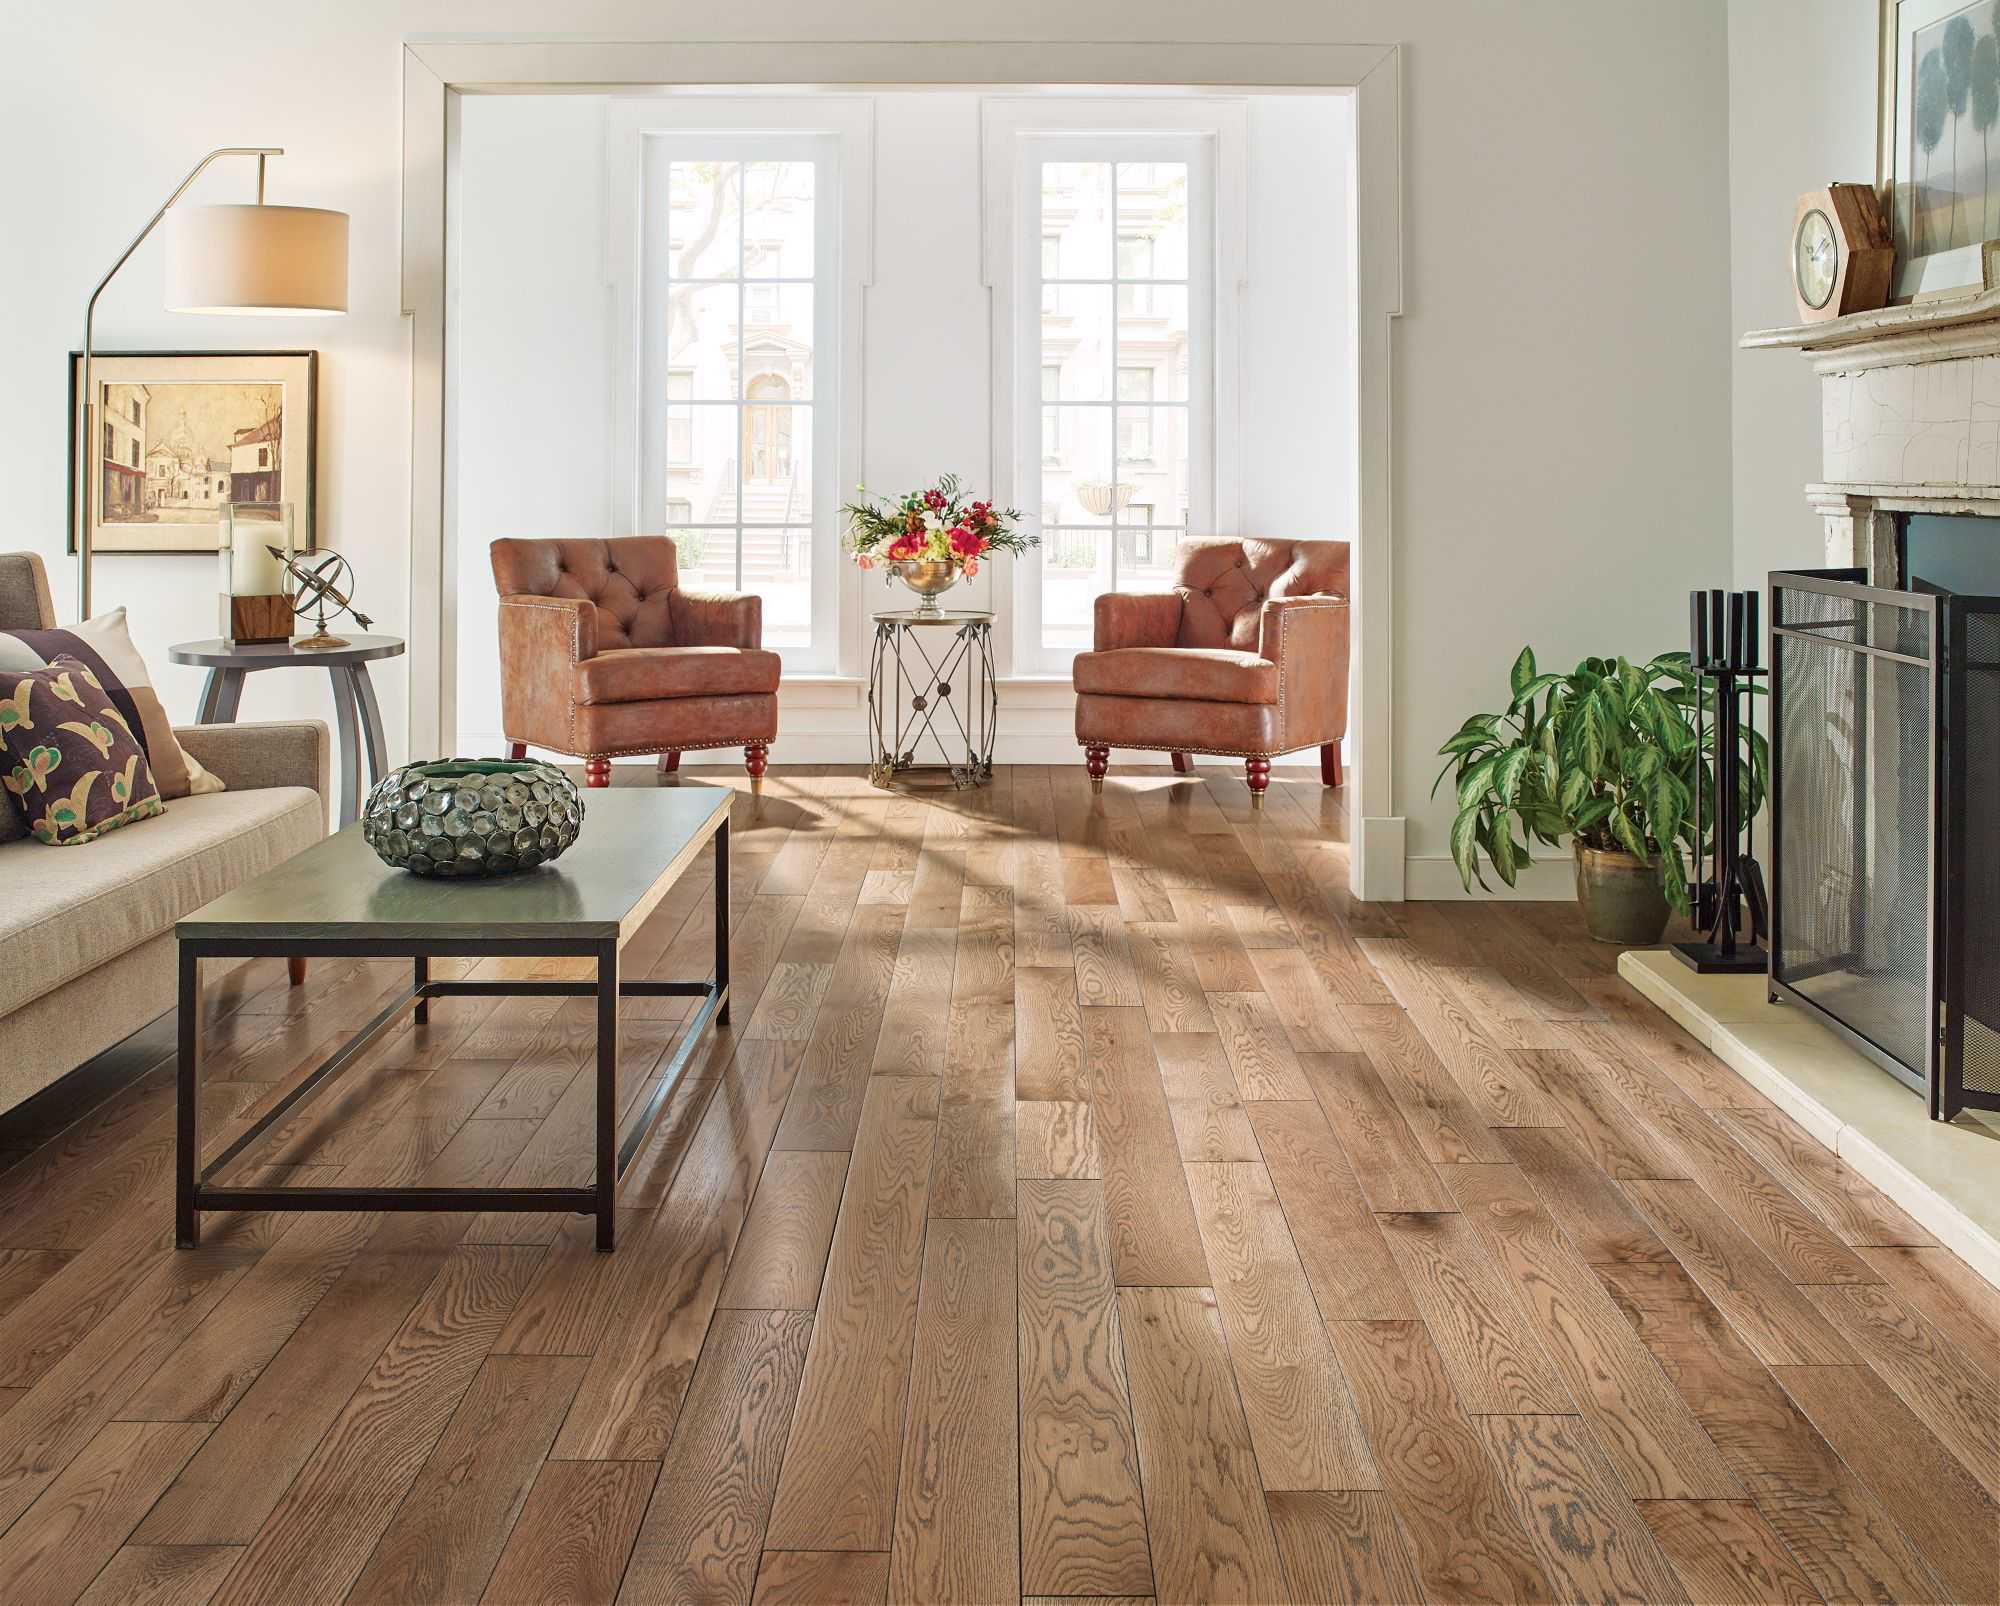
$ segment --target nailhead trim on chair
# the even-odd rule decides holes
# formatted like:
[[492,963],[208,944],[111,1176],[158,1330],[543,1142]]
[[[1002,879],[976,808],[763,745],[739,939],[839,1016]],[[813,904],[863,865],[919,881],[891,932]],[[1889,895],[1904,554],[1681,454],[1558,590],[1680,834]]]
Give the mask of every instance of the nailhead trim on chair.
[[[573,607],[557,608],[548,600],[533,597],[528,594],[518,594],[504,600],[503,606],[530,608],[546,611],[567,612],[570,617],[572,663],[580,661],[580,627],[581,611]],[[572,744],[574,739],[576,701],[573,675],[568,703],[568,729]],[[574,756],[597,756],[578,754]]]
[[[530,744],[578,758],[629,756],[653,756],[669,751],[685,752],[715,750],[758,743],[768,746],[774,737],[741,737],[680,744],[670,747],[660,744],[654,744],[583,752],[559,748],[552,749],[541,743]],[[510,736],[506,740],[515,740]]]

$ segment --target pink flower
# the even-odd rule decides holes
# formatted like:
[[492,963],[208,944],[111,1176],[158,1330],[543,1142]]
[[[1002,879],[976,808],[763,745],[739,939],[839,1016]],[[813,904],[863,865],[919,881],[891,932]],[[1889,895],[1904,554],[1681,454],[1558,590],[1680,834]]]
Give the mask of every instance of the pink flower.
[[933,510],[942,509],[945,505],[946,499],[940,491],[934,489],[924,492],[924,502],[927,507]]
[[924,543],[922,539],[913,533],[905,533],[892,542],[888,548],[886,555],[889,561],[899,562],[913,560],[920,556]]
[[866,553],[857,553],[856,558],[857,566],[864,570],[872,569],[874,562],[873,558]]
[[969,525],[961,524],[950,531],[950,545],[953,552],[969,562],[977,558],[987,548],[988,542]]
[[977,575],[979,566],[976,558],[967,558],[962,565],[962,570],[965,577],[970,578]]

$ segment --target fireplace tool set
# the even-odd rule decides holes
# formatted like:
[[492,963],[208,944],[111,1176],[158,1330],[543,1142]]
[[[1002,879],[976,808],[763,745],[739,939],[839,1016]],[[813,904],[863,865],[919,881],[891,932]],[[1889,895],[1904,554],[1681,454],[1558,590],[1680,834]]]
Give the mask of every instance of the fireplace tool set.
[[[1769,930],[1769,906],[1762,869],[1750,851],[1750,822],[1742,805],[1741,777],[1743,720],[1757,680],[1768,674],[1760,664],[1760,593],[1716,590],[1690,592],[1690,660],[1697,687],[1697,741],[1702,739],[1711,709],[1713,721],[1712,768],[1714,788],[1708,817],[1713,825],[1710,865],[1692,890],[1693,923],[1708,939],[1673,945],[1682,961],[1702,973],[1763,973],[1768,959],[1761,944]],[[1703,801],[1696,787],[1695,840],[1702,841]],[[1746,904],[1749,920],[1747,941],[1739,941]]]

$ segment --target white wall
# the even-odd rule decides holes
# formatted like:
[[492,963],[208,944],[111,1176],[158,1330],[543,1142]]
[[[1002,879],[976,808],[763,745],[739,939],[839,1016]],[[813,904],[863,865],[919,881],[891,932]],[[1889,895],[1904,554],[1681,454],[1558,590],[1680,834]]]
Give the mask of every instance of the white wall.
[[[1798,195],[1831,180],[1872,181],[1875,173],[1875,9],[1872,5],[1828,6],[1817,0],[1731,0],[1729,11],[1731,290],[1731,329],[1736,333],[1798,322],[1789,265],[1790,237]],[[1736,586],[1762,588],[1772,568],[1824,565],[1824,530],[1802,495],[1804,485],[1821,478],[1821,418],[1818,382],[1807,359],[1796,351],[1736,351],[1732,369],[1733,503]]]
[[[500,96],[466,98],[461,111],[453,261],[459,540],[459,748],[497,752],[501,739],[488,541],[500,535],[625,534],[611,528],[612,420],[605,370],[607,325],[602,97]],[[1354,529],[1353,348],[1350,242],[1351,110],[1346,96],[1264,95],[1250,99],[1248,265],[1241,350],[1244,532],[1280,536],[1345,536]],[[964,91],[875,94],[875,277],[866,297],[861,406],[842,407],[843,424],[864,424],[862,478],[872,487],[897,490],[954,470],[979,491],[992,485],[990,294],[981,281],[980,95]],[[862,694],[818,688],[785,709],[775,759],[860,761],[866,756]],[[1003,758],[1066,761],[1076,752],[1067,699],[1038,688],[1003,696]],[[958,595],[998,608],[1007,629],[1006,567],[991,564]],[[879,575],[858,578],[864,611],[897,603]],[[866,667],[866,641],[845,643],[849,676]]]
[[[105,344],[317,343],[323,351],[322,535],[357,561],[364,599],[390,631],[406,626],[400,571],[407,551],[407,337],[397,309],[400,39],[447,32],[673,37],[1349,40],[1405,41],[1406,314],[1395,328],[1395,808],[1410,817],[1410,852],[1440,867],[1449,808],[1427,801],[1432,750],[1470,708],[1491,704],[1523,639],[1555,662],[1595,651],[1645,652],[1679,638],[1683,591],[1728,566],[1730,549],[1727,86],[1725,0],[1532,0],[1478,7],[1456,0],[1238,1],[1011,0],[943,8],[910,0],[766,0],[749,19],[685,0],[350,0],[339,7],[275,0],[246,33],[238,6],[185,0],[165,28],[157,5],[104,0],[88,6],[12,6],[0,69],[0,150],[6,150],[8,217],[33,222],[0,238],[0,460],[17,541],[59,553],[63,521],[62,352],[76,341],[87,287],[187,164],[212,145],[262,139],[293,149],[274,174],[275,197],[340,207],[353,214],[353,313],[335,327],[227,326],[160,313],[157,247],[137,257],[104,308]],[[145,605],[138,633],[148,647],[204,626],[212,608],[196,570],[157,561],[102,578],[103,596]],[[273,677],[246,697],[245,714],[326,708],[304,676]],[[401,752],[403,679],[384,674],[393,750]],[[205,197],[241,196],[244,174],[206,179]],[[1809,5],[1794,37],[1809,37],[1831,7]],[[161,672],[168,697],[188,708],[194,688]]]

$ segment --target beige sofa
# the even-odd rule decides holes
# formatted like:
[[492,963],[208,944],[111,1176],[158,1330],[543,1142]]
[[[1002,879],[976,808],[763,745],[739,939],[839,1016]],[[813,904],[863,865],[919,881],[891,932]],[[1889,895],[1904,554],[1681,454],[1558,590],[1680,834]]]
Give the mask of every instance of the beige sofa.
[[[316,722],[182,727],[176,733],[184,748],[226,783],[224,792],[169,801],[165,815],[126,827],[84,846],[52,848],[30,839],[0,841],[0,1096],[0,1110],[9,1109],[174,1006],[176,975],[175,920],[324,836],[331,756],[327,728]],[[0,554],[0,630],[56,627],[44,568],[35,554]]]

